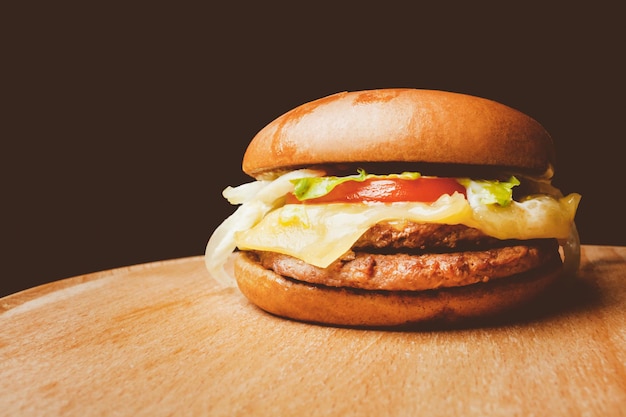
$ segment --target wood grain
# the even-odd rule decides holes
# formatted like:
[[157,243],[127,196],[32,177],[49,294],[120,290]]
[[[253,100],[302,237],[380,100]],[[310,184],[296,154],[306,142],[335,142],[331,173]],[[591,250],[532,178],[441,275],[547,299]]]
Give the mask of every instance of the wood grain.
[[607,416],[626,415],[626,247],[583,246],[580,274],[558,293],[535,305],[528,315],[509,318],[512,322],[451,329],[414,329],[410,331],[361,330],[318,326],[284,320],[265,314],[248,303],[235,288],[222,288],[207,274],[201,256],[111,270],[47,284],[0,299],[0,415],[13,416],[140,416],[191,415],[239,416],[375,415],[484,416]]

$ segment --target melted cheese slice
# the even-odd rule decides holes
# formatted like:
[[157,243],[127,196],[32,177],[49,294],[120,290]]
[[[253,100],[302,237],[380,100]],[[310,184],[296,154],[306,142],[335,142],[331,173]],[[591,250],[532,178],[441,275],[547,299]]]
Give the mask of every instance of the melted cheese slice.
[[398,203],[286,205],[269,213],[252,228],[235,233],[235,243],[239,249],[271,251],[293,256],[318,267],[326,267],[347,252],[363,233],[377,223],[384,221],[406,221],[448,224],[462,224],[480,229],[487,234],[501,239],[568,238],[580,196],[573,194],[559,199],[547,196],[536,197],[522,202],[514,202],[506,207],[479,205],[472,206],[463,195],[456,193],[452,196],[444,195],[434,203]]
[[294,189],[290,179],[324,175],[322,171],[304,169],[289,172],[272,181],[257,181],[233,187],[227,187],[223,192],[224,197],[228,199],[231,204],[240,204],[237,210],[226,219],[215,229],[208,242],[205,251],[205,262],[207,269],[216,280],[225,286],[234,286],[235,282],[226,271],[224,267],[230,254],[236,249],[235,232],[251,228],[261,220],[265,214],[282,204],[281,199],[285,194]]

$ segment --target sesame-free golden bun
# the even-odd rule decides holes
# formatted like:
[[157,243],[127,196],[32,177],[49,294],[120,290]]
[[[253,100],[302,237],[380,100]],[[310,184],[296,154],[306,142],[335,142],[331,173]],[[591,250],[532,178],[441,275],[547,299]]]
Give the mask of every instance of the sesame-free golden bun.
[[464,94],[433,90],[407,89],[380,89],[339,93],[303,104],[285,113],[267,125],[253,138],[244,155],[242,166],[244,172],[257,179],[272,178],[277,173],[297,168],[341,164],[354,164],[399,162],[487,167],[544,179],[552,178],[555,155],[553,142],[547,131],[534,119],[519,111],[494,101]]

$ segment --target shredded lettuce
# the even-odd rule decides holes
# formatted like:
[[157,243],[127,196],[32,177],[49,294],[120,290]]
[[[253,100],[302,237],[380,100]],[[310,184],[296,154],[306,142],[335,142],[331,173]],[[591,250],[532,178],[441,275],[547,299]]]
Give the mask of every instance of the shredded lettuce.
[[472,203],[486,205],[497,204],[503,207],[510,205],[512,200],[513,187],[520,185],[520,181],[515,176],[511,176],[508,181],[488,180],[457,179],[462,185],[466,187],[468,200]]
[[[388,178],[416,179],[421,177],[420,172],[405,172],[398,174],[382,175],[368,174],[362,169],[357,169],[358,174],[340,177],[334,176],[313,177],[299,178],[291,180],[294,185],[294,195],[301,201],[317,198],[327,194],[340,184],[349,181],[354,181],[361,182],[373,178],[383,179]],[[511,176],[507,181],[489,180],[473,180],[465,178],[457,178],[457,181],[464,186],[467,190],[468,199],[478,204],[488,205],[495,204],[505,207],[511,203],[512,199],[512,189],[521,183],[515,176]]]
[[301,201],[317,198],[325,195],[332,191],[339,184],[349,181],[354,181],[361,182],[373,178],[378,178],[382,179],[389,178],[416,179],[422,175],[417,172],[404,172],[400,174],[380,175],[368,174],[362,169],[357,169],[359,174],[341,177],[332,176],[300,178],[291,180],[294,185],[294,195]]

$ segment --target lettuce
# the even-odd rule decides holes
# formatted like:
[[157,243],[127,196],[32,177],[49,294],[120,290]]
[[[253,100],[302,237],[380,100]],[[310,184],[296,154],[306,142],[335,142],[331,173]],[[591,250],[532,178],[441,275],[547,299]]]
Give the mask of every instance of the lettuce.
[[[290,180],[294,185],[294,195],[301,201],[317,198],[325,195],[332,191],[337,185],[349,181],[354,181],[361,182],[373,178],[382,179],[391,178],[414,179],[421,177],[421,174],[417,172],[404,172],[400,174],[380,175],[368,174],[362,169],[358,169],[358,174],[340,177],[332,176],[299,178]],[[457,181],[466,188],[468,200],[476,204],[488,205],[495,204],[505,207],[509,205],[512,201],[512,189],[521,183],[515,176],[511,176],[507,181],[489,180],[473,180],[466,178],[457,178]]]
[[521,183],[516,177],[511,176],[508,181],[488,180],[457,179],[462,185],[466,187],[468,200],[472,203],[476,204],[485,205],[497,204],[503,207],[510,205],[512,201],[512,189]]
[[300,178],[291,180],[294,185],[294,194],[300,201],[317,198],[325,195],[332,191],[336,186],[344,182],[351,181],[361,182],[373,178],[378,178],[382,179],[389,178],[418,179],[422,174],[415,172],[404,172],[400,174],[380,175],[368,174],[362,169],[358,169],[358,174],[349,176],[339,177],[333,176]]

